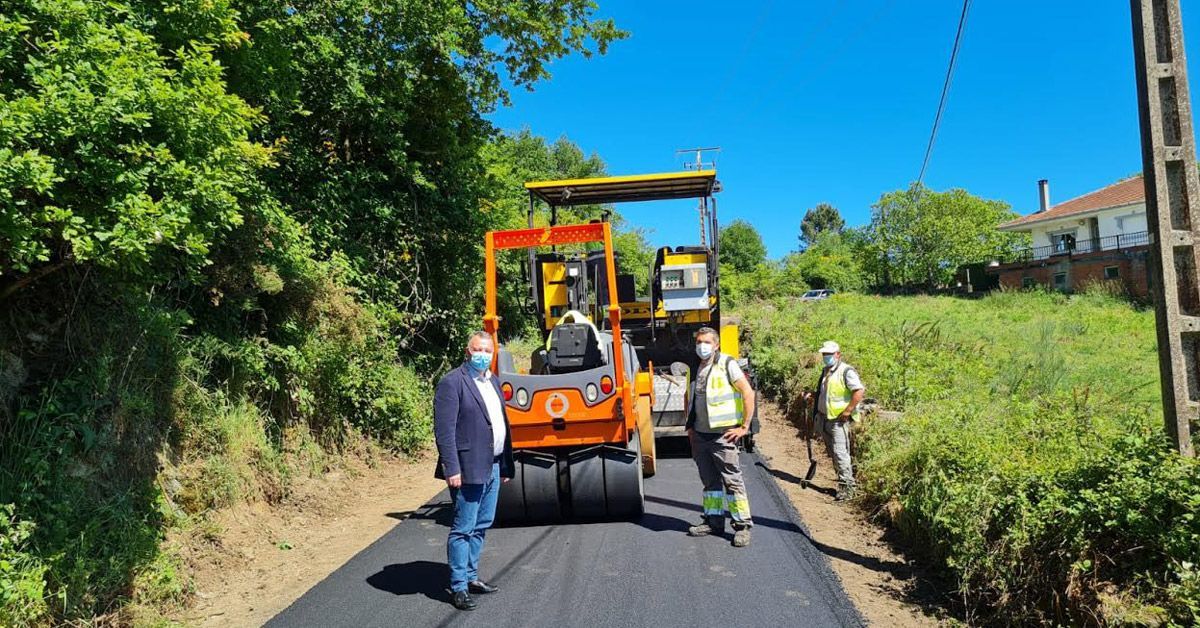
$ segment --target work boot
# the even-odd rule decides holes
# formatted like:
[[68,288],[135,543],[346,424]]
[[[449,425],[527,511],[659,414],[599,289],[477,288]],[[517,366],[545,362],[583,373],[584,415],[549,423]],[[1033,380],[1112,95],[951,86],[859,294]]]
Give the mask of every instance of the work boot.
[[739,548],[748,546],[750,544],[751,536],[750,528],[741,528],[735,530],[732,542],[732,545]]
[[706,517],[702,522],[689,528],[687,532],[689,536],[698,537],[723,533],[724,527],[724,518],[710,517]]
[[856,494],[852,487],[846,487],[842,488],[840,487],[837,492],[835,498],[835,502],[844,502],[852,500]]

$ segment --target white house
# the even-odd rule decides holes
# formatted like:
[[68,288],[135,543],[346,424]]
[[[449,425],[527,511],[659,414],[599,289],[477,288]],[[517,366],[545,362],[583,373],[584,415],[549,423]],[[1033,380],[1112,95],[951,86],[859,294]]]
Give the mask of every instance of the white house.
[[1137,175],[1056,205],[1050,206],[1047,180],[1039,181],[1040,207],[1038,211],[999,226],[1002,231],[1027,232],[1032,235],[1032,249],[1029,256],[1035,259],[1044,259],[1050,256],[1069,252],[1082,253],[1148,245],[1144,184],[1142,176]]
[[1148,238],[1144,182],[1140,174],[1056,205],[1050,205],[1048,184],[1045,180],[1039,181],[1039,210],[999,226],[1002,231],[1030,233],[1032,240],[1031,248],[1016,252],[1013,258],[988,271],[997,275],[1001,285],[1014,288],[1041,285],[1060,290],[1074,290],[1096,281],[1120,281],[1131,295],[1145,298],[1148,293]]

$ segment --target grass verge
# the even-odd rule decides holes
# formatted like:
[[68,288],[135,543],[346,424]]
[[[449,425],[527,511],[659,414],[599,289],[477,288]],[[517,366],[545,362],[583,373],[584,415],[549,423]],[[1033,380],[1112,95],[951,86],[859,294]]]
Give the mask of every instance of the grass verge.
[[787,405],[817,378],[815,347],[829,337],[843,343],[846,359],[860,369],[870,393],[884,408],[904,411],[900,421],[867,420],[858,434],[859,475],[869,510],[882,514],[933,561],[955,575],[966,618],[983,623],[1192,625],[1200,620],[1200,589],[1196,567],[1200,559],[1200,464],[1168,452],[1161,424],[1153,314],[1101,293],[1070,296],[1036,293],[1000,293],[976,301],[942,297],[881,297],[842,295],[821,303],[765,302],[741,308],[764,387]]

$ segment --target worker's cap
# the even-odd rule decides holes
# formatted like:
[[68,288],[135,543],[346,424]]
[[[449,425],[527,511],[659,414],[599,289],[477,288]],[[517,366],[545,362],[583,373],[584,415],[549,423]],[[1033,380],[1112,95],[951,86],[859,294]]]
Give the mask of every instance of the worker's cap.
[[819,353],[824,354],[832,354],[840,352],[840,347],[838,343],[834,341],[830,340],[831,341],[825,341],[823,345],[819,348]]

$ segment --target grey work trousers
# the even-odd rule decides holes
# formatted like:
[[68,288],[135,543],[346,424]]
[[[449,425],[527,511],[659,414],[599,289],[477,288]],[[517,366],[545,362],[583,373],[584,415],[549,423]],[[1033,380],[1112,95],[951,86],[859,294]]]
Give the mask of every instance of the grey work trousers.
[[703,510],[706,518],[720,518],[722,526],[727,511],[734,529],[751,528],[752,524],[747,493],[739,462],[739,453],[736,443],[725,441],[719,433],[694,432],[690,440],[693,455],[703,486]]
[[850,433],[852,421],[848,419],[836,420],[829,420],[824,413],[816,413],[816,426],[822,435],[827,451],[832,459],[838,478],[839,488],[843,490],[853,490],[855,482],[850,450]]

